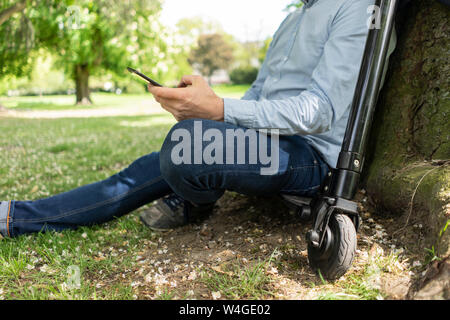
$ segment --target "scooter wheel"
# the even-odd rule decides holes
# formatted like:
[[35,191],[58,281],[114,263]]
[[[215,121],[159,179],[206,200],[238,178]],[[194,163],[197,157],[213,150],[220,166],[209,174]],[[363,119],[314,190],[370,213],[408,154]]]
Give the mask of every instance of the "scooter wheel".
[[356,250],[357,239],[355,227],[351,220],[348,216],[341,214],[336,214],[331,216],[324,240],[321,247],[317,248],[310,244],[308,244],[308,257],[310,265],[314,271],[320,271],[321,275],[328,280],[336,280],[345,274],[351,266]]

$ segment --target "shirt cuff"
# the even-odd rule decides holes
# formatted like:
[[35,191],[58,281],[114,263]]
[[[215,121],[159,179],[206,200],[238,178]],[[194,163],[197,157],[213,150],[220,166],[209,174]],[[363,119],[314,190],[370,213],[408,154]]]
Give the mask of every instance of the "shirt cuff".
[[241,100],[236,99],[224,98],[224,122],[248,128],[252,128],[254,123],[255,115],[255,101],[251,101]]

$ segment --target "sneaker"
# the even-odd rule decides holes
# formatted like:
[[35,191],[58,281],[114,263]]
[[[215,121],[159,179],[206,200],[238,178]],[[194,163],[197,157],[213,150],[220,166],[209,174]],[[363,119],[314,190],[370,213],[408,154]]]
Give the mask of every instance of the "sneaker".
[[140,220],[149,228],[156,231],[165,231],[181,227],[188,224],[203,221],[211,215],[214,207],[214,203],[211,204],[195,206],[189,202],[181,198],[175,194],[172,194],[156,201],[156,204],[140,215]]

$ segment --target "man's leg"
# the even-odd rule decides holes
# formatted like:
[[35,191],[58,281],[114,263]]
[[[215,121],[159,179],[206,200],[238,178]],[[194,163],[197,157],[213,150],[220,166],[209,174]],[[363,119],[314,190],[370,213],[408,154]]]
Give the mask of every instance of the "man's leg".
[[[317,192],[329,170],[328,166],[317,152],[308,144],[306,139],[299,136],[285,137],[273,138],[252,130],[242,128],[229,124],[207,120],[187,120],[176,124],[168,134],[161,150],[161,172],[165,180],[176,194],[195,204],[207,204],[218,200],[223,194],[225,190],[229,190],[248,195],[269,196],[281,193],[311,196]],[[267,174],[268,166],[275,166],[274,174]],[[234,135],[240,137],[230,142],[227,138]],[[244,144],[242,144],[242,136],[246,136]],[[213,149],[213,142],[217,143]],[[270,158],[271,162],[266,161]]]
[[[161,153],[153,153],[139,159],[126,169],[106,180],[86,186],[46,199],[35,201],[13,201],[0,203],[0,233],[7,236],[17,236],[21,234],[49,230],[60,230],[102,223],[130,212],[145,204],[170,194],[174,191],[185,199],[195,204],[210,204],[219,199],[226,189],[249,195],[273,195],[279,193],[310,195],[315,194],[329,169],[326,164],[312,147],[301,137],[280,137],[279,144],[273,144],[270,136],[262,146],[261,134],[255,132],[258,141],[245,140],[244,148],[237,143],[227,145],[225,140],[221,152],[218,147],[214,152],[206,153],[207,147],[212,145],[207,138],[214,141],[215,134],[226,136],[228,131],[235,132],[239,129],[248,134],[248,130],[224,123],[206,120],[190,120],[181,122],[174,126],[165,141]],[[193,139],[188,153],[193,155],[194,160],[191,164],[187,163],[177,165],[173,158],[173,150],[179,145],[173,137],[173,133],[179,133],[179,128],[190,134]],[[255,154],[255,144],[259,155],[265,147],[267,156],[276,162],[276,171],[271,175],[263,174],[263,169],[267,169],[267,163],[249,161]],[[220,154],[227,158],[230,147],[234,158],[207,164],[204,160],[213,156],[220,160]],[[196,128],[200,124],[201,130],[205,135],[199,150],[195,142]],[[199,152],[206,157],[197,165]],[[241,163],[240,152],[244,152],[246,163]]]
[[50,230],[60,231],[64,229],[73,229],[80,226],[87,226],[105,222],[121,216],[172,192],[170,188],[161,175],[160,168],[160,154],[155,152],[140,158],[123,171],[103,181],[78,188],[74,190],[41,200],[33,201],[19,201],[1,202],[0,207],[0,233],[6,236],[14,237],[22,234]]

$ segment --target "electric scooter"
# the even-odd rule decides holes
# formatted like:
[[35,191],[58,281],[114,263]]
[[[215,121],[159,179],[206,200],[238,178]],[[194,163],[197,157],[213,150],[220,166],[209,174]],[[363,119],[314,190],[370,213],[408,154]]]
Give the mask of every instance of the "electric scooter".
[[361,67],[346,131],[338,161],[337,168],[332,170],[329,174],[316,197],[308,198],[286,195],[281,196],[297,209],[301,220],[307,221],[312,220],[312,229],[307,233],[306,238],[308,245],[308,258],[310,266],[316,271],[320,271],[322,276],[330,280],[338,279],[346,273],[351,266],[356,250],[357,238],[356,234],[360,225],[357,203],[353,200],[356,194],[365,158],[365,151],[381,85],[389,44],[394,27],[394,22],[399,0],[376,0],[375,4],[379,9],[380,28],[374,28],[369,31]]

